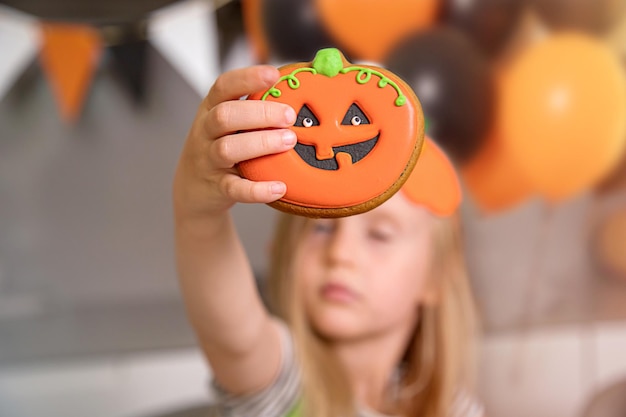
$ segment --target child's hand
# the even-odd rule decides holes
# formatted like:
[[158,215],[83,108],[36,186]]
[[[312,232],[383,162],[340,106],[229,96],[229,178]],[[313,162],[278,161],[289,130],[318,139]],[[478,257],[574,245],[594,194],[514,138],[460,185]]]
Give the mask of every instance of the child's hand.
[[199,108],[180,158],[174,182],[174,201],[177,215],[192,216],[216,215],[224,212],[236,202],[268,203],[281,198],[286,190],[285,184],[279,181],[265,182],[253,182],[240,177],[235,167],[238,162],[269,154],[282,152],[292,148],[296,142],[296,135],[288,128],[296,121],[296,114],[289,105],[274,102],[254,100],[238,100],[242,96],[270,88],[280,76],[275,68],[267,66],[257,66],[224,73],[218,78]]

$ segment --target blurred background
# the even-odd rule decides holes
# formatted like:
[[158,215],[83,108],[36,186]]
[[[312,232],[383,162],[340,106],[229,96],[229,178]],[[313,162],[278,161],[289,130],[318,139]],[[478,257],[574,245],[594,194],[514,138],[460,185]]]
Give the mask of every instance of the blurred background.
[[[626,0],[183,0],[90,1],[0,0],[0,417],[117,417],[196,416],[210,400],[206,388],[210,377],[185,318],[175,278],[170,187],[176,160],[198,104],[220,72],[257,63],[279,64],[311,60],[319,47],[338,46],[352,62],[377,63],[401,75],[416,91],[427,118],[427,133],[453,158],[465,189],[462,213],[470,274],[483,324],[477,387],[491,417],[626,417],[626,60]],[[269,207],[238,205],[233,214],[261,285],[266,269],[266,256],[275,214]]]

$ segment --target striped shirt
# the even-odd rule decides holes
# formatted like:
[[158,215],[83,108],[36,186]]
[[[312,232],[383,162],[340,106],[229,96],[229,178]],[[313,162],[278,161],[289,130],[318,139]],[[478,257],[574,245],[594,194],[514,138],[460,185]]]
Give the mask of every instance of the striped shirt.
[[[276,379],[270,386],[259,392],[245,396],[235,396],[228,393],[213,380],[211,385],[216,401],[210,412],[210,417],[293,417],[297,416],[296,408],[300,397],[300,369],[296,361],[294,345],[291,335],[286,325],[283,325],[281,334],[282,359],[280,369]],[[473,398],[466,394],[457,396],[449,417],[483,417],[484,413],[483,407]],[[360,409],[357,417],[389,417],[370,410]]]

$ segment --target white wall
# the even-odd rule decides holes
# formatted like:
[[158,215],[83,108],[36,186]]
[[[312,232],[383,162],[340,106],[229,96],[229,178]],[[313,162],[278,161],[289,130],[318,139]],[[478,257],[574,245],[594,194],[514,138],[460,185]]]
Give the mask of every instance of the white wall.
[[[87,361],[79,360],[0,369],[0,416],[8,417],[136,417],[157,415],[164,412],[187,408],[210,400],[206,386],[210,373],[197,350],[181,350],[157,353],[132,354]],[[587,326],[579,325],[492,335],[484,340],[481,357],[482,363],[479,388],[490,417],[580,417],[583,407],[595,392],[626,377],[626,323],[608,322]]]
[[56,362],[18,367],[0,368],[0,417],[137,417],[157,415],[169,411],[190,407],[210,400],[206,386],[209,380],[209,371],[197,350],[182,350],[154,353],[119,355],[86,361]]
[[491,335],[484,341],[481,360],[480,390],[490,416],[503,417],[580,417],[584,406],[594,393],[626,377],[626,322],[608,322],[589,325],[575,325],[539,330]]

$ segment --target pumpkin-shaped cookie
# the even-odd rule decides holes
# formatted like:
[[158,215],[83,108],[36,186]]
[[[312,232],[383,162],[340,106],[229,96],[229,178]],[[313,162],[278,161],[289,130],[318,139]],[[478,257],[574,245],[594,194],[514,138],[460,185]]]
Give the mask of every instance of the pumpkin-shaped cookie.
[[310,217],[339,217],[360,213],[374,208],[390,198],[407,179],[418,159],[423,143],[424,121],[421,107],[411,88],[396,75],[385,69],[373,66],[350,64],[336,48],[319,50],[313,62],[292,64],[280,68],[281,77],[275,85],[266,91],[251,95],[249,99],[271,100],[289,104],[297,113],[297,120],[292,129],[296,134],[298,141],[295,147],[287,152],[265,156],[240,163],[239,168],[241,175],[253,181],[281,180],[287,185],[287,191],[283,198],[271,205],[280,210]]

